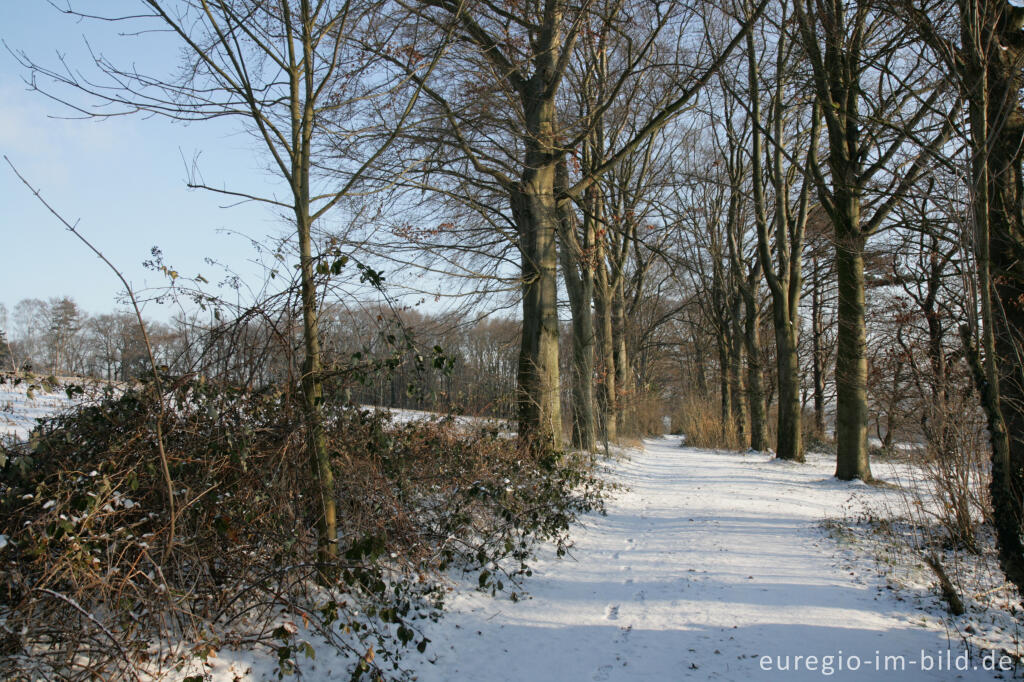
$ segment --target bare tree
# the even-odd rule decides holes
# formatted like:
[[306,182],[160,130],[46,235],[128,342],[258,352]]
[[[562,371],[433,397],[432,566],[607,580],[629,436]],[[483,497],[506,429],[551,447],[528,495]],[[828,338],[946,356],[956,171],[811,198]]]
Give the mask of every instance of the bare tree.
[[[776,347],[778,386],[777,454],[779,458],[803,461],[800,373],[798,353],[800,330],[800,304],[804,235],[808,216],[811,180],[796,170],[794,149],[806,149],[804,163],[808,167],[816,166],[820,113],[815,103],[809,116],[810,125],[794,132],[786,119],[801,123],[807,106],[790,107],[787,102],[800,100],[800,93],[792,90],[786,76],[792,71],[795,55],[792,42],[783,28],[772,36],[775,53],[774,75],[767,116],[761,114],[762,80],[754,33],[747,36],[747,57],[750,115],[754,119],[750,154],[753,178],[754,219],[757,232],[758,256],[771,295]],[[776,20],[783,27],[790,21],[785,2]],[[774,204],[770,217],[766,195],[772,197]],[[769,139],[769,149],[765,151],[762,140]],[[794,182],[799,178],[799,190],[794,191]],[[768,160],[766,169],[762,159]]]
[[[928,170],[931,154],[951,132],[951,125],[934,109],[944,90],[934,86],[938,76],[925,58],[908,46],[911,39],[869,0],[855,2],[798,0],[794,6],[802,46],[811,69],[814,92],[819,100],[828,140],[827,173],[812,159],[810,168],[818,188],[818,197],[832,223],[835,239],[838,282],[838,349],[836,363],[836,402],[837,478],[871,480],[867,446],[867,370],[865,309],[864,252],[868,237],[882,229],[895,204],[902,200],[906,190]],[[923,139],[922,127],[938,118],[938,131],[928,140]],[[869,75],[878,85],[869,98],[865,94]],[[908,153],[908,139],[925,148],[916,154]],[[887,170],[897,164],[906,167],[897,175]],[[927,86],[928,96],[923,100],[918,89]]]
[[[557,234],[568,203],[581,200],[590,188],[671,121],[702,88],[741,39],[746,24],[723,51],[711,53],[698,37],[688,41],[688,63],[678,65],[671,95],[659,109],[648,112],[634,134],[603,154],[591,169],[569,167],[568,182],[560,181],[558,168],[591,137],[596,125],[644,70],[658,67],[652,61],[657,38],[670,27],[680,32],[701,22],[701,15],[683,1],[655,4],[618,0],[577,4],[557,0],[545,2],[534,0],[508,8],[478,1],[425,0],[403,3],[414,17],[404,23],[417,28],[410,38],[430,45],[424,25],[443,32],[454,28],[457,41],[432,79],[413,77],[431,105],[423,110],[418,138],[419,164],[425,171],[424,185],[450,197],[469,194],[473,203],[492,213],[493,205],[475,198],[504,196],[519,257],[523,320],[519,376],[520,432],[539,443],[559,442],[561,431],[558,348],[557,279],[558,265]],[[581,36],[608,23],[622,35],[620,53],[602,97],[584,115],[571,115],[565,106],[567,74]],[[392,63],[400,68],[404,62],[391,56]]]
[[1024,527],[1024,440],[1024,378],[1021,360],[1024,343],[1024,275],[1022,255],[1024,251],[1024,193],[1021,188],[1024,133],[1024,110],[1021,103],[1024,11],[1010,3],[999,0],[960,0],[956,2],[898,3],[897,7],[906,23],[928,45],[957,80],[968,107],[969,176],[968,187],[973,238],[975,279],[981,315],[980,326],[972,318],[961,332],[987,419],[992,451],[991,491],[1000,561],[1008,578],[1024,592],[1024,546],[1020,530]]
[[[215,188],[195,179],[189,185],[210,189],[242,201],[258,201],[282,212],[293,226],[298,244],[303,337],[302,398],[306,424],[307,455],[317,476],[319,558],[326,568],[338,556],[333,474],[320,416],[323,388],[317,276],[341,261],[325,262],[322,254],[314,253],[314,229],[358,184],[362,172],[393,139],[393,135],[341,173],[325,164],[341,138],[356,147],[353,126],[359,126],[361,107],[394,98],[393,83],[378,72],[365,81],[370,64],[349,36],[370,29],[381,3],[325,0],[187,0],[183,2],[139,0],[140,13],[121,17],[96,17],[69,8],[64,12],[79,18],[130,23],[133,32],[162,29],[176,37],[185,61],[178,75],[146,74],[95,55],[100,79],[93,81],[67,65],[49,69],[21,53],[21,62],[33,71],[33,83],[50,81],[44,92],[86,116],[105,117],[134,113],[156,114],[177,120],[196,121],[228,116],[240,119],[266,152],[273,170],[288,187],[287,199],[251,194],[243,188]],[[410,110],[419,90],[414,90],[405,111]]]

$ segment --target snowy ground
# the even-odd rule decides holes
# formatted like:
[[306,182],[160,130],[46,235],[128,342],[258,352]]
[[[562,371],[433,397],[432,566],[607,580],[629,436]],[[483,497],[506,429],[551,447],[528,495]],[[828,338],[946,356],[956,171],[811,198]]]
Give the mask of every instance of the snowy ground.
[[[824,519],[854,518],[864,510],[883,508],[893,490],[834,480],[834,458],[811,454],[806,465],[780,462],[763,453],[742,454],[682,447],[678,437],[645,440],[644,448],[608,465],[608,479],[625,486],[609,502],[606,516],[585,516],[575,528],[573,557],[561,559],[542,554],[525,586],[531,597],[517,603],[474,590],[476,579],[457,580],[444,619],[426,625],[425,633],[432,641],[423,657],[411,650],[401,662],[418,681],[729,680],[895,679],[900,680],[970,680],[1014,677],[985,670],[1000,659],[974,647],[968,659],[957,633],[967,625],[943,619],[941,602],[930,591],[926,571],[917,586],[895,583],[880,574],[870,544],[822,528]],[[27,395],[23,386],[0,385],[0,432],[24,437],[36,418],[69,405],[63,391]],[[211,680],[278,679],[272,655],[223,649],[205,670]],[[335,680],[348,664],[320,646],[315,660],[300,659],[302,679],[313,682]],[[1010,632],[986,641],[997,647],[1021,638]],[[876,475],[887,478],[887,465],[873,462]]]
[[358,407],[363,410],[388,412],[395,423],[401,424],[420,421],[433,421],[449,419],[453,419],[456,425],[478,428],[483,427],[503,432],[511,437],[515,434],[511,431],[515,427],[508,420],[494,417],[484,417],[461,415],[450,415],[420,410],[393,408],[365,404]]
[[5,375],[0,377],[0,437],[4,436],[13,437],[18,440],[25,440],[39,419],[50,416],[69,407],[72,403],[63,387],[50,387],[54,390],[48,390],[36,381],[24,380],[15,385],[13,379]]
[[426,634],[433,639],[431,661],[417,666],[418,680],[808,680],[821,678],[927,680],[994,679],[977,653],[968,662],[955,642],[950,646],[941,619],[924,617],[911,600],[898,601],[867,557],[853,558],[820,529],[821,519],[842,515],[862,497],[886,495],[884,490],[833,479],[834,461],[812,455],[807,465],[771,461],[767,455],[712,452],[681,447],[677,439],[646,440],[644,450],[612,466],[610,476],[630,487],[609,504],[607,517],[588,517],[576,534],[575,559],[541,561],[527,585],[533,599],[513,604],[465,588],[452,601],[450,614]]

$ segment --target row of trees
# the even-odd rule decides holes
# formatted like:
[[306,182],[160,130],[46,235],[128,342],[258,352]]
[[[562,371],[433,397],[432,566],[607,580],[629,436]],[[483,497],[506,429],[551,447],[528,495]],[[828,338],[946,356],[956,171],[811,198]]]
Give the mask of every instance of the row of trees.
[[[774,344],[778,456],[801,460],[802,387],[811,382],[816,426],[824,426],[825,391],[833,390],[838,477],[871,480],[867,434],[872,421],[883,444],[892,445],[894,430],[927,444],[936,457],[956,457],[955,422],[964,420],[962,396],[972,372],[991,436],[993,505],[1003,565],[1011,579],[1021,586],[1021,470],[1019,428],[1011,425],[1020,406],[1021,214],[1020,178],[1022,35],[1021,11],[1004,2],[796,2],[775,6],[748,37],[744,59],[733,60],[722,70],[718,86],[706,89],[702,121],[709,141],[692,149],[687,171],[702,182],[680,204],[702,214],[680,239],[689,246],[678,262],[695,271],[695,288],[706,292],[699,306],[718,344],[723,417],[736,422],[750,444],[763,442],[764,395],[757,336],[761,312],[769,312]],[[834,373],[831,390],[821,376],[829,358],[829,316],[835,317]],[[801,335],[811,339],[801,363]]]
[[[970,367],[992,435],[994,501],[1004,566],[1024,586],[1020,533],[1024,498],[1024,388],[1018,360],[1022,310],[1021,81],[1021,11],[1002,0],[790,0],[786,2],[647,0],[357,0],[221,0],[174,2],[139,0],[143,10],[118,20],[169,30],[184,48],[185,68],[172,78],[97,60],[104,82],[21,58],[51,95],[92,116],[142,112],[189,120],[237,116],[268,155],[288,197],[251,195],[244,187],[214,190],[266,203],[289,218],[297,239],[280,259],[296,266],[295,298],[251,316],[270,339],[293,339],[291,320],[301,319],[302,360],[286,374],[301,386],[311,458],[323,484],[323,558],[333,557],[332,475],[319,417],[327,377],[354,370],[353,353],[326,353],[326,329],[346,272],[380,290],[383,270],[402,269],[391,286],[465,299],[467,309],[513,303],[522,308],[515,386],[520,435],[541,449],[561,443],[564,393],[575,446],[593,449],[598,431],[614,439],[643,392],[672,398],[709,387],[708,372],[717,372],[722,422],[734,425],[747,446],[766,448],[773,429],[779,457],[802,460],[805,409],[810,405],[816,430],[834,427],[839,478],[870,480],[869,423],[891,444],[898,413],[927,392],[932,405],[913,430],[944,448],[943,414]],[[561,319],[570,321],[570,341],[563,345]]]

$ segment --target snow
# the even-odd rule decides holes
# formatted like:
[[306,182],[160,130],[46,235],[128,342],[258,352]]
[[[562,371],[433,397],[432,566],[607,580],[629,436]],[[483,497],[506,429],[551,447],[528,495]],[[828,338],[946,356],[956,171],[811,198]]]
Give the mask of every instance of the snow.
[[[542,555],[524,585],[530,597],[518,602],[476,591],[474,578],[456,579],[445,618],[423,627],[431,642],[424,657],[411,652],[401,661],[413,679],[423,682],[455,680],[519,681],[608,680],[814,680],[824,678],[867,680],[991,680],[997,658],[974,649],[969,658],[957,641],[950,642],[938,599],[905,599],[880,575],[873,557],[832,537],[823,526],[824,519],[845,518],[883,500],[892,490],[834,479],[834,459],[812,453],[804,465],[777,461],[767,454],[722,452],[683,447],[678,436],[646,440],[643,448],[608,464],[608,478],[624,486],[609,503],[606,516],[591,515],[577,523],[572,558],[557,559],[552,551]],[[276,678],[270,657],[223,650],[210,672],[215,680]],[[318,682],[334,679],[346,664],[319,647],[316,660],[299,661],[305,680]],[[876,473],[884,474],[885,464],[875,463]]]
[[435,421],[451,419],[459,426],[475,428],[484,427],[498,431],[502,431],[508,435],[513,435],[511,430],[515,427],[508,420],[500,418],[463,415],[448,415],[436,412],[399,408],[393,408],[371,405],[360,405],[359,409],[368,411],[389,413],[393,422],[397,424],[404,424],[412,422]]
[[[576,535],[575,560],[540,561],[527,585],[533,599],[514,603],[464,589],[452,600],[451,612],[426,635],[433,640],[434,659],[415,670],[419,680],[746,680],[751,679],[808,680],[821,678],[935,680],[939,663],[955,665],[963,650],[949,644],[939,618],[922,625],[921,612],[889,595],[868,561],[851,560],[820,528],[821,519],[842,514],[861,496],[884,495],[886,491],[833,479],[834,461],[813,454],[803,466],[771,460],[768,455],[715,452],[681,447],[678,439],[645,440],[645,448],[611,467],[610,477],[630,487],[609,505],[607,517],[587,517]],[[958,679],[992,679],[992,673],[974,669],[947,673]],[[860,662],[860,671],[839,670],[840,662],[847,668]],[[968,665],[983,665],[977,657]]]
[[[424,656],[409,650],[400,662],[411,678],[423,682],[454,680],[772,680],[852,679],[947,680],[994,679],[989,669],[999,659],[977,646],[1007,647],[1016,641],[1016,623],[1009,614],[997,622],[1004,636],[975,637],[969,658],[960,641],[963,631],[981,628],[988,614],[969,614],[955,622],[945,617],[926,570],[901,583],[881,575],[871,543],[881,539],[827,531],[827,519],[847,519],[887,506],[893,490],[834,479],[834,458],[810,453],[807,464],[784,463],[765,453],[740,453],[683,447],[680,437],[655,438],[606,465],[608,479],[622,486],[608,503],[607,514],[583,517],[574,528],[572,557],[559,559],[546,549],[533,565],[533,575],[523,583],[530,597],[517,602],[477,591],[475,576],[455,577],[444,619],[420,626],[431,642]],[[36,418],[69,406],[64,392],[26,394],[23,386],[0,385],[0,431],[24,439]],[[210,680],[277,679],[277,661],[273,654],[223,649],[204,666]],[[350,664],[302,628],[298,636],[316,648],[316,659],[298,657],[303,679],[312,682],[334,680]],[[873,462],[876,475],[905,481],[916,477],[906,464],[889,472],[885,463]],[[398,421],[422,418],[420,413],[400,411]]]
[[17,440],[26,440],[39,419],[51,416],[70,406],[72,402],[63,388],[48,391],[38,385],[30,391],[33,382],[25,380],[15,385],[9,377],[3,375],[0,379],[0,437],[12,437]]
[[[926,444],[922,442],[895,442],[892,446],[895,451],[905,453],[923,452],[926,448]],[[882,448],[883,444],[882,440],[875,436],[869,436],[867,440],[869,448]]]

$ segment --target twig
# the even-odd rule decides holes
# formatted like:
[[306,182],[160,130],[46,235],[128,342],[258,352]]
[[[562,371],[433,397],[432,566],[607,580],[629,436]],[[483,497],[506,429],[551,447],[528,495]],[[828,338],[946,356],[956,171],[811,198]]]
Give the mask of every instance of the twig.
[[168,506],[170,518],[169,534],[163,557],[165,564],[168,559],[174,544],[176,519],[174,490],[169,468],[169,464],[164,445],[162,423],[165,416],[165,406],[162,385],[147,329],[136,297],[131,286],[118,268],[109,260],[67,220],[41,196],[41,191],[33,187],[21,174],[8,157],[2,156],[14,173],[44,207],[52,214],[75,236],[100,258],[118,278],[125,288],[134,310],[147,352],[150,365],[153,373],[158,402],[159,411],[155,426],[159,454],[168,496]]
[[131,670],[136,680],[140,680],[140,675],[129,655],[120,642],[107,627],[100,622],[72,598],[48,588],[36,588],[41,592],[47,594],[64,602],[83,615],[106,635],[114,644]]

